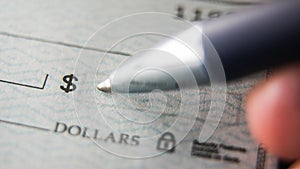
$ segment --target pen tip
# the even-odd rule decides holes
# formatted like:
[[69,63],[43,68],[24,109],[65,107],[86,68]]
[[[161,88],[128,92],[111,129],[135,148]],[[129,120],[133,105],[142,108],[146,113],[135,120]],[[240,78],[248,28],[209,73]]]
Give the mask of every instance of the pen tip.
[[100,83],[97,87],[98,90],[105,92],[111,92],[111,83],[110,79],[108,79]]

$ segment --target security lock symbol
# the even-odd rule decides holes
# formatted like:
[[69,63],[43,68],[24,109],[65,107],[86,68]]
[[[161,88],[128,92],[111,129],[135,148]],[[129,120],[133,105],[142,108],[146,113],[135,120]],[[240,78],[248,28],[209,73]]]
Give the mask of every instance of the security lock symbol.
[[175,137],[172,133],[168,132],[165,132],[165,133],[161,135],[162,136],[158,139],[157,146],[157,150],[165,151],[169,153],[171,153],[175,152],[176,142]]

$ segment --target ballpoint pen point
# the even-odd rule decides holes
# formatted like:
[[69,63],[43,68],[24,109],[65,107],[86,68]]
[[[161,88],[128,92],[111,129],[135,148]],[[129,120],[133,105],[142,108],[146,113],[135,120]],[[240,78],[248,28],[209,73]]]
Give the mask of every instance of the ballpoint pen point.
[[97,89],[104,92],[111,92],[111,83],[110,79],[106,79],[106,80],[97,85]]

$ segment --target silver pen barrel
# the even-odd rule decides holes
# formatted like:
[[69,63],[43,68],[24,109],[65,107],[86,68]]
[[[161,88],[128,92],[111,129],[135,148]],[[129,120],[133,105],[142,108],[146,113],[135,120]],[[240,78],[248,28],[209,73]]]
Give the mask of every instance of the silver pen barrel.
[[194,81],[198,84],[206,84],[210,82],[204,64],[204,59],[202,43],[202,33],[201,24],[197,23],[189,29],[182,32],[166,41],[159,44],[155,47],[138,53],[139,54],[133,56],[120,65],[107,81],[98,85],[98,89],[103,91],[105,89],[118,92],[149,92],[156,89],[165,90],[170,90],[179,88],[189,88],[192,83],[188,82]]

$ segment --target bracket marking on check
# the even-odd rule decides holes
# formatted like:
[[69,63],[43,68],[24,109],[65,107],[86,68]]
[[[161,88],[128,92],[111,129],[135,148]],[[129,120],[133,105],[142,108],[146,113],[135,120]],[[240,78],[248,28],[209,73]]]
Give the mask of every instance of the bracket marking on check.
[[40,86],[36,86],[25,84],[14,82],[5,80],[1,80],[0,78],[0,82],[6,83],[8,84],[21,86],[35,89],[43,90],[45,87],[46,83],[48,79],[48,75],[49,76],[47,73],[44,79],[43,84],[40,88]]

